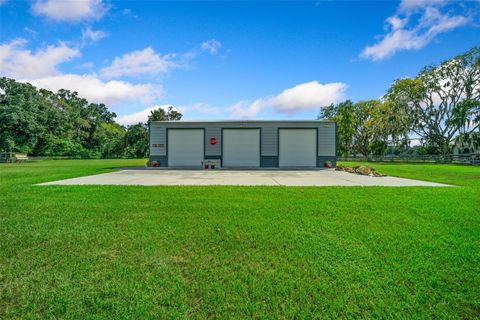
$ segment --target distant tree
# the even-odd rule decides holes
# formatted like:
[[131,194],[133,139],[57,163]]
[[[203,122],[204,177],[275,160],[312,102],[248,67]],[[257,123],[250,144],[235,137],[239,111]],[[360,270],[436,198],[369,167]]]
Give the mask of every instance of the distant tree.
[[403,109],[398,109],[389,101],[383,100],[376,111],[375,116],[373,121],[377,131],[388,143],[389,145],[400,148],[406,148],[409,144],[409,138],[411,119],[410,115]]
[[473,153],[479,150],[480,150],[480,131],[477,130],[476,132],[472,132],[461,134],[458,136],[456,140],[458,149],[460,153]]
[[0,151],[10,151],[23,152],[33,155],[61,155],[77,157],[116,157],[123,156],[124,152],[122,146],[124,142],[125,128],[114,122],[116,115],[103,104],[90,103],[85,99],[79,97],[77,93],[62,89],[56,93],[43,89],[38,89],[27,83],[22,83],[6,78],[0,78]]
[[147,126],[143,123],[139,123],[137,124],[128,126],[124,138],[125,157],[141,158],[148,156],[148,133]]
[[179,112],[173,109],[173,106],[169,106],[167,110],[166,110],[162,108],[158,108],[154,110],[151,111],[150,114],[148,118],[148,122],[153,121],[168,121],[181,120],[181,119],[183,115]]
[[118,124],[113,122],[101,122],[98,127],[94,134],[94,139],[95,143],[98,147],[98,152],[102,158],[116,158],[124,156],[124,147],[125,143],[124,139],[126,133],[125,128]]
[[386,140],[386,135],[380,126],[378,126],[378,119],[382,103],[377,100],[362,101],[357,103],[347,100],[336,105],[332,105],[322,108],[320,112],[319,119],[325,119],[335,121],[337,125],[337,150],[340,155],[361,154],[368,156],[372,154],[383,154],[386,150],[387,145]]
[[332,104],[321,109],[319,114],[318,119],[322,119],[335,121],[337,126],[337,137],[336,141],[337,145],[337,151],[340,155],[347,156],[353,152],[354,126],[355,119],[354,110],[354,104],[351,100],[347,100],[336,105]]
[[381,111],[382,103],[377,100],[369,100],[367,101],[361,101],[354,104],[353,113],[353,119],[354,117],[353,126],[354,131],[353,138],[353,148],[356,152],[366,156],[372,155],[381,155],[385,153],[387,146],[387,137],[386,133],[379,125],[379,115]]
[[44,100],[33,85],[19,83],[14,80],[0,77],[0,150],[22,152],[28,153],[35,149],[37,143],[45,131],[43,125],[48,107],[48,101]]
[[397,122],[403,126],[407,126],[410,131],[420,136],[424,145],[431,151],[445,154],[451,151],[452,144],[457,138],[467,136],[473,132],[478,132],[480,123],[480,48],[476,47],[466,53],[445,61],[439,65],[426,67],[413,79],[401,79],[396,81],[388,91],[385,98],[391,106],[390,115],[393,119],[398,115],[402,115],[402,122]]

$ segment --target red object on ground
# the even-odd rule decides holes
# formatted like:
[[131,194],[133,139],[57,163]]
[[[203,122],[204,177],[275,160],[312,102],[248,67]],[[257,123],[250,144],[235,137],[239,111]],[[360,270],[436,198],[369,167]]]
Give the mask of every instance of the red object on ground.
[[211,137],[210,139],[210,143],[211,145],[215,145],[217,143],[217,139],[215,137]]

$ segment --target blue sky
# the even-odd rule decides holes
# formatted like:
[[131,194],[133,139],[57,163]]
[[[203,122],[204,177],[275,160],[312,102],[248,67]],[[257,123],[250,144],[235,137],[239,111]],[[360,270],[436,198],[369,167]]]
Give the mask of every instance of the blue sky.
[[440,62],[480,44],[479,1],[464,2],[443,0],[364,1],[230,2],[213,1],[207,2],[123,1],[79,0],[75,1],[47,0],[18,1],[0,0],[0,74],[56,91],[60,88],[75,90],[90,101],[106,103],[117,115],[120,122],[126,124],[144,121],[150,109],[171,104],[183,112],[186,119],[315,119],[321,106],[347,99],[355,100],[376,99],[382,96],[395,78],[415,76],[423,66]]

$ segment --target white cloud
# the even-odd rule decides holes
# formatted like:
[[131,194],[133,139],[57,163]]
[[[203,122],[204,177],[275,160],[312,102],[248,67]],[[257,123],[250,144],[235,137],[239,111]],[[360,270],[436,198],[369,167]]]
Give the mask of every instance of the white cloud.
[[191,111],[193,111],[204,114],[216,114],[221,113],[221,109],[217,107],[213,106],[208,105],[210,104],[204,103],[196,103],[191,105],[179,106],[178,109],[182,114],[185,114]]
[[395,31],[403,28],[408,22],[408,18],[402,18],[395,16],[393,16],[386,19],[387,25],[391,26],[392,31]]
[[155,75],[164,74],[174,69],[183,68],[188,68],[189,64],[199,53],[208,52],[211,54],[216,54],[221,46],[221,43],[212,39],[201,44],[201,51],[197,50],[191,50],[179,55],[175,54],[169,54],[161,55],[155,51],[152,47],[147,47],[142,50],[138,50],[127,53],[120,57],[115,57],[110,65],[101,69],[100,72],[101,76],[108,79],[116,78],[125,76],[130,77],[144,75]]
[[218,51],[222,46],[222,44],[218,41],[214,39],[212,39],[207,41],[206,41],[201,44],[201,48],[203,51],[207,51],[211,54],[216,54]]
[[86,62],[76,66],[76,68],[81,69],[87,69],[92,70],[94,67],[94,63],[92,62]]
[[55,21],[64,22],[77,22],[84,20],[99,19],[108,11],[108,7],[100,0],[75,0],[71,1],[63,0],[35,0],[32,5],[32,10],[33,14]]
[[205,103],[194,103],[196,104],[186,105],[175,107],[169,104],[163,105],[158,105],[148,108],[142,110],[131,114],[121,116],[117,118],[117,122],[124,125],[128,125],[135,124],[141,122],[146,123],[151,111],[160,108],[166,110],[170,107],[179,112],[182,113],[183,117],[182,119],[187,119],[191,120],[194,119],[190,116],[192,111],[203,114],[215,115],[224,114],[220,108],[211,106]]
[[422,144],[422,142],[420,138],[411,138],[409,141],[410,147],[419,146],[423,145]]
[[57,91],[62,88],[78,92],[80,96],[91,102],[104,103],[108,105],[113,106],[123,103],[140,101],[146,104],[151,103],[155,98],[159,97],[162,93],[161,87],[156,87],[150,84],[133,84],[123,81],[111,80],[113,81],[102,81],[94,74],[81,75],[73,74],[64,74],[60,75],[25,80],[36,86],[53,91]]
[[180,67],[180,65],[172,60],[176,56],[172,54],[161,56],[150,47],[125,54],[121,57],[116,57],[110,66],[103,68],[100,72],[103,77],[108,78],[112,78],[124,76],[133,76],[145,74],[154,75],[165,73],[175,68]]
[[[212,39],[201,43],[199,47],[188,51],[183,54],[182,56],[184,60],[184,64],[188,65],[188,62],[198,56],[204,53],[208,53],[212,55],[216,55],[219,51],[222,46],[222,44],[218,41],[214,39]],[[223,59],[226,56],[222,56]]]
[[343,83],[333,83],[321,84],[316,81],[300,84],[292,88],[287,89],[278,95],[267,100],[267,104],[275,107],[278,111],[291,114],[314,109],[336,102],[344,98],[344,93],[347,86]]
[[24,30],[27,33],[34,37],[37,35],[37,31],[33,30],[28,27],[24,27],[23,31]]
[[63,43],[56,46],[51,45],[43,49],[32,52],[26,48],[27,41],[23,39],[17,39],[0,45],[0,76],[10,77],[22,82],[29,82],[36,86],[54,91],[61,89],[67,89],[73,91],[77,91],[79,95],[92,102],[102,102],[113,106],[122,103],[140,101],[144,103],[150,103],[162,94],[162,90],[161,86],[155,86],[151,84],[134,84],[124,81],[102,81],[95,73],[82,75],[72,74],[65,74],[58,70],[59,65],[76,57],[80,56],[80,51],[69,47]]
[[96,30],[98,31],[93,30],[89,27],[82,29],[82,43],[85,44],[91,42],[96,42],[108,36],[109,35],[105,32],[101,30]]
[[231,118],[238,119],[251,119],[255,118],[260,111],[266,106],[264,100],[258,99],[251,103],[248,101],[240,101],[233,105],[228,108]]
[[314,110],[332,103],[335,103],[345,98],[345,91],[348,86],[344,83],[332,83],[322,84],[316,81],[313,81],[297,85],[284,91],[277,95],[265,98],[258,99],[251,103],[244,101],[239,102],[228,108],[233,118],[253,118],[262,110],[266,108],[271,108],[278,112],[292,115],[307,111]]
[[[117,122],[123,125],[131,125],[139,123],[139,122],[146,123],[151,112],[152,111],[161,108],[165,110],[166,110],[172,105],[157,105],[140,111],[139,111],[132,114],[121,116],[117,118]],[[173,109],[178,111],[178,109],[174,108]]]
[[362,58],[369,59],[376,61],[388,58],[400,51],[407,50],[418,50],[425,47],[439,35],[465,25],[469,23],[469,18],[465,15],[458,14],[454,15],[447,13],[441,13],[440,8],[448,2],[441,0],[403,0],[400,5],[397,14],[386,19],[386,23],[388,32],[382,39],[375,44],[365,48],[360,55]]
[[0,6],[1,6],[7,3],[7,0],[0,0]]
[[47,48],[38,50],[34,53],[25,48],[27,41],[23,39],[17,39],[0,45],[0,69],[1,75],[18,79],[23,78],[35,78],[55,75],[59,73],[57,66],[74,58],[80,56],[79,50],[69,47],[65,44],[61,43],[57,46],[50,45]]
[[410,12],[419,9],[427,7],[437,6],[441,6],[446,4],[447,0],[402,0],[399,6],[399,11],[402,12]]

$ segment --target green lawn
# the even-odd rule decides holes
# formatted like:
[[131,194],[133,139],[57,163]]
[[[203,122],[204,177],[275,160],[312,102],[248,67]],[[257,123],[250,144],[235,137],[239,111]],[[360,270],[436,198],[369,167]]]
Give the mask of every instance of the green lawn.
[[125,186],[33,186],[36,183],[108,171],[115,167],[144,164],[145,160],[72,160],[0,165],[0,319],[35,318],[103,319],[248,318],[478,318],[480,314],[480,167],[429,165],[374,164],[379,171],[391,175],[455,184],[453,188],[322,187],[147,187]]

